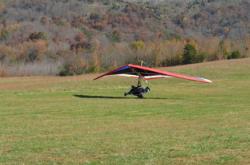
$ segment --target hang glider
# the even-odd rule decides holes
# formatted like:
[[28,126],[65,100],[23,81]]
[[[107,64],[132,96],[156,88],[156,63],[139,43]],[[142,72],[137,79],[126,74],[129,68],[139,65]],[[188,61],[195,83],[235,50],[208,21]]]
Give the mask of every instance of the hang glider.
[[141,84],[142,80],[149,80],[161,78],[174,77],[176,78],[188,80],[203,83],[212,83],[212,81],[201,77],[196,77],[184,75],[176,73],[169,72],[142,66],[132,64],[128,64],[128,65],[123,66],[104,74],[99,76],[94,79],[95,80],[99,79],[105,76],[112,76],[110,75],[121,76],[137,78],[138,79],[138,83],[137,86],[132,86],[129,92],[125,92],[123,96],[132,95],[139,97],[139,98],[143,98],[143,95],[149,92],[151,88],[147,87],[143,88]]
[[184,75],[176,73],[169,72],[151,68],[148,67],[131,64],[129,64],[118,68],[114,70],[104,74],[94,79],[95,80],[99,79],[105,76],[109,76],[112,75],[130,77],[137,78],[141,78],[144,80],[149,80],[161,78],[175,77],[176,78],[182,79],[199,82],[204,83],[210,83],[213,81],[200,77],[196,77]]

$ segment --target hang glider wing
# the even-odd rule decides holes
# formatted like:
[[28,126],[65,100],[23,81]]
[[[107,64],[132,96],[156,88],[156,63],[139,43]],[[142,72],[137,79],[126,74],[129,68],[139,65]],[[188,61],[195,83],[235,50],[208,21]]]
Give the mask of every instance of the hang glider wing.
[[119,76],[123,76],[136,78],[141,77],[146,80],[148,80],[160,78],[174,77],[177,78],[182,79],[199,82],[205,83],[209,83],[213,82],[209,80],[204,78],[198,77],[194,77],[180,74],[176,73],[169,72],[151,68],[137,65],[131,64],[129,64],[118,68],[114,70],[104,74],[94,79],[95,80],[96,80],[105,76],[114,75]]

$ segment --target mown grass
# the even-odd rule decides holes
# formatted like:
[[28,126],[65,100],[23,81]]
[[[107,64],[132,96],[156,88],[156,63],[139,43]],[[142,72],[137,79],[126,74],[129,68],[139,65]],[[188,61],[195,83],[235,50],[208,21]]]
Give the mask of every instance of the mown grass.
[[120,78],[106,78],[99,81],[92,81],[93,75],[61,78],[57,77],[40,77],[6,78],[0,79],[0,164],[250,164],[250,59],[242,59],[240,60],[224,61],[168,68],[167,70],[194,75],[200,75],[213,80],[214,84],[200,84],[174,79],[163,79],[150,82],[151,92],[145,99],[123,98],[123,94],[135,80]]

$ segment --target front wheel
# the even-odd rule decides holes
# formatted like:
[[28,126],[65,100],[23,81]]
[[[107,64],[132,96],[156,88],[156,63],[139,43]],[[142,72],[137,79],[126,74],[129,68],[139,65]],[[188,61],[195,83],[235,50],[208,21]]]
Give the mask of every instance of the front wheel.
[[150,92],[150,88],[148,87],[145,88],[146,92]]

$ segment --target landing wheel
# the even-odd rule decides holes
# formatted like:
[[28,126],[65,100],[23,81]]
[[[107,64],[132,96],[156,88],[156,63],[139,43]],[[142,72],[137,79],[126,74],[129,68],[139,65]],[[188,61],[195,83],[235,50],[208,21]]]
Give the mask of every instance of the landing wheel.
[[142,99],[143,98],[144,98],[142,94],[138,95],[137,97]]

